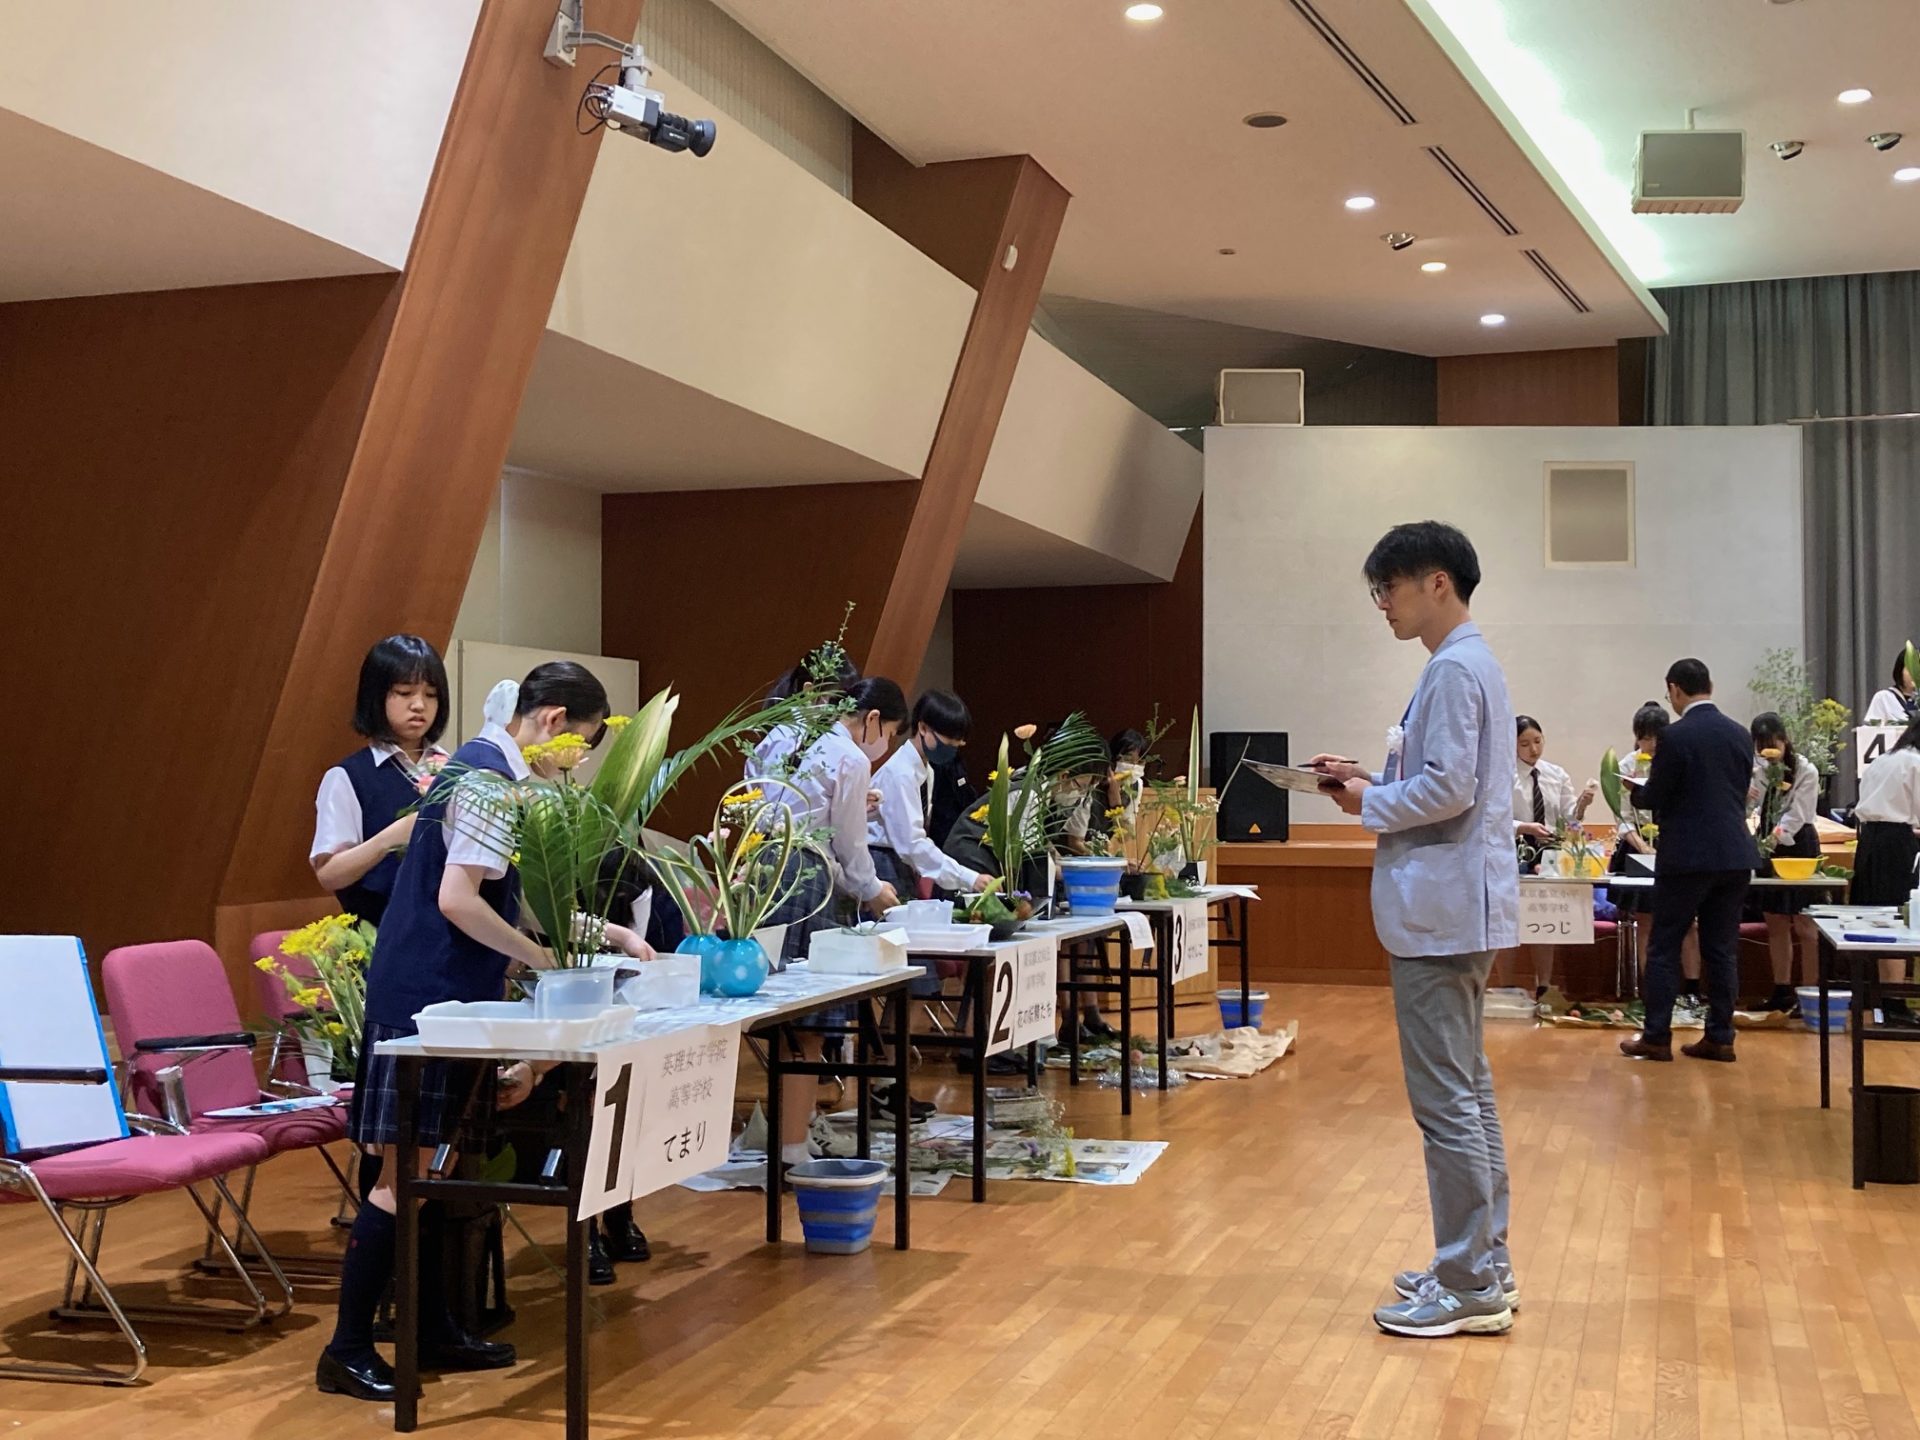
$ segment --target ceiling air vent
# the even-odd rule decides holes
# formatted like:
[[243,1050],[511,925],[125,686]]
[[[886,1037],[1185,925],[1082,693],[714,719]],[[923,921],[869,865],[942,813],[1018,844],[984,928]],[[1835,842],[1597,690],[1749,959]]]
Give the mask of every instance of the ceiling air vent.
[[1520,234],[1519,228],[1513,224],[1476,183],[1441,146],[1428,146],[1427,151],[1469,197],[1495,224],[1505,235],[1516,236]]
[[1541,275],[1578,314],[1590,314],[1592,309],[1536,249],[1528,248],[1522,252]]
[[1322,38],[1338,57],[1404,126],[1418,123],[1412,112],[1319,12],[1309,0],[1289,0],[1293,8]]

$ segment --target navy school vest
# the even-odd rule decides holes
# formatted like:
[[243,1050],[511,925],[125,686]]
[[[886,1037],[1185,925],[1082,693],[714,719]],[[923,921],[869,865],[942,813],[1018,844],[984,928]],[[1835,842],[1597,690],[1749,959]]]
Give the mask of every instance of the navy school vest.
[[[339,763],[353,789],[361,811],[363,840],[381,832],[419,798],[413,781],[399,756],[378,763],[370,748],[363,747]],[[343,910],[379,927],[400,868],[400,856],[391,852],[357,881],[334,892]]]

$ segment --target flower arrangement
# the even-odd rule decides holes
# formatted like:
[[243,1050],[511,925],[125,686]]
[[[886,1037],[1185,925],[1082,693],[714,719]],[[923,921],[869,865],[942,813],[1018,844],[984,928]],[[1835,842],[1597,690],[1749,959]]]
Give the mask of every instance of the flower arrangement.
[[1793,778],[1786,773],[1784,748],[1768,747],[1758,751],[1758,757],[1766,763],[1760,784],[1757,836],[1762,855],[1771,856],[1778,845],[1776,833]]
[[1561,854],[1560,873],[1575,878],[1593,878],[1605,872],[1605,851],[1585,827],[1576,822],[1563,820],[1555,827],[1553,845]]
[[1852,712],[1831,697],[1815,701],[1807,667],[1796,652],[1790,649],[1767,650],[1748,685],[1755,696],[1781,716],[1795,751],[1806,756],[1822,778],[1834,775]]
[[581,785],[572,774],[590,751],[586,741],[567,734],[523,750],[534,775],[521,782],[483,768],[448,765],[439,774],[428,797],[448,802],[447,819],[513,862],[518,871],[525,905],[542,932],[558,968],[591,965],[604,946],[605,927],[621,875],[627,866],[643,864],[642,829],[654,810],[682,777],[705,759],[729,752],[746,736],[756,736],[777,725],[803,723],[818,706],[805,696],[758,708],[739,707],[686,749],[670,753],[667,741],[680,698],[667,688],[654,695],[635,717],[610,717],[607,725],[614,738],[591,781]]
[[985,827],[984,843],[997,862],[1006,885],[1017,886],[1027,861],[1045,854],[1062,838],[1072,806],[1061,792],[1072,778],[1097,773],[1106,751],[1102,740],[1081,712],[1074,712],[1041,744],[1034,744],[1037,726],[1018,726],[1013,733],[1026,749],[1026,764],[1016,773],[1010,761],[1010,737],[1002,735],[995,769],[990,776],[983,816],[975,809]]
[[710,832],[693,837],[683,852],[664,852],[652,857],[655,871],[682,911],[691,933],[735,939],[750,938],[774,912],[800,892],[816,863],[825,866],[825,836],[799,823],[791,806],[767,797],[762,786],[743,781],[722,794]]
[[336,913],[286,935],[279,946],[279,956],[307,962],[297,971],[273,955],[254,962],[261,972],[276,975],[299,1012],[287,1018],[287,1025],[305,1040],[323,1042],[331,1048],[336,1068],[350,1072],[357,1060],[364,1030],[366,969],[375,939],[374,927],[352,915]]

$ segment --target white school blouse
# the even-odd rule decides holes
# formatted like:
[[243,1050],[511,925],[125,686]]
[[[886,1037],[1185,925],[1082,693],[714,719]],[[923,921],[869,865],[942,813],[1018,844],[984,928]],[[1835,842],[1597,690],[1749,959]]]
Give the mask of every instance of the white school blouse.
[[873,776],[872,786],[880,795],[877,813],[867,821],[868,845],[893,849],[919,879],[931,879],[938,888],[959,891],[971,890],[978,875],[934,845],[925,827],[934,776],[916,744],[910,741],[902,745]]
[[1920,828],[1920,749],[1911,747],[1887,752],[1868,765],[1859,783],[1859,799],[1854,811],[1855,821],[1863,823],[1894,823]]
[[[316,798],[316,829],[310,852],[310,860],[325,858],[362,843],[366,839],[363,814],[358,797],[344,768],[335,765],[324,773]],[[398,747],[375,741],[367,747],[373,753],[376,766],[396,760],[404,765],[405,759]],[[446,761],[450,753],[436,744],[425,749],[425,758]]]
[[1567,771],[1543,758],[1533,768],[1517,767],[1513,795],[1513,819],[1515,826],[1533,823],[1533,775],[1538,772],[1546,813],[1545,824],[1551,829],[1559,825],[1573,823],[1579,795]]
[[873,778],[871,763],[851,738],[843,724],[835,723],[803,754],[790,783],[805,801],[805,813],[795,816],[804,823],[831,830],[831,855],[836,872],[834,880],[837,889],[863,902],[873,899],[885,885],[876,874],[867,846],[867,797]]
[[1873,696],[1862,720],[1862,724],[1882,723],[1904,725],[1908,724],[1912,718],[1899,692],[1891,687],[1884,687]]
[[[1783,830],[1789,844],[1803,827],[1812,823],[1817,812],[1819,778],[1817,768],[1804,756],[1796,753],[1794,774],[1775,828]],[[1756,821],[1759,815],[1769,762],[1756,755],[1748,799],[1749,810]]]

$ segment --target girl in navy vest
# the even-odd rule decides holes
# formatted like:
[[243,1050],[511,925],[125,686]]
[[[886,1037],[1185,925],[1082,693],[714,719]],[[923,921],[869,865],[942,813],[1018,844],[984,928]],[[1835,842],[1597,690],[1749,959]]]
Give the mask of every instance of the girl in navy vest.
[[[397,1139],[395,1066],[373,1050],[382,1041],[416,1034],[415,1015],[434,1002],[499,1000],[510,967],[546,968],[552,959],[534,938],[517,928],[519,896],[506,836],[486,834],[484,824],[448,811],[441,784],[429,792],[398,871],[368,976],[364,1034],[349,1133],[361,1147],[391,1146]],[[385,1402],[395,1397],[392,1368],[372,1349],[374,1312],[392,1276],[396,1202],[390,1175],[384,1174],[356,1218],[343,1264],[337,1329],[318,1362],[316,1380],[321,1391]],[[531,772],[521,750],[571,732],[596,743],[604,732],[609,703],[600,681],[574,662],[556,661],[536,667],[521,684],[511,722],[489,725],[454,754],[452,763],[524,780]],[[442,1247],[423,1229],[421,1288],[421,1364],[445,1370],[493,1369],[514,1363],[512,1346],[481,1341],[460,1332],[446,1309],[443,1279],[435,1270]],[[421,1071],[415,1097],[419,1142],[427,1149],[452,1140],[481,1062],[432,1062]],[[529,1066],[519,1062],[498,1072],[498,1104],[505,1109],[525,1099],[535,1079]],[[608,925],[607,940],[626,954],[647,958],[652,950],[626,926]],[[425,1226],[438,1226],[437,1204],[430,1202],[421,1211]]]
[[369,743],[324,773],[316,801],[316,830],[309,858],[320,884],[335,895],[343,910],[379,927],[415,820],[410,811],[420,798],[419,783],[448,758],[437,743],[447,724],[447,677],[441,656],[426,640],[408,633],[380,639],[368,652],[362,663],[352,725]]

